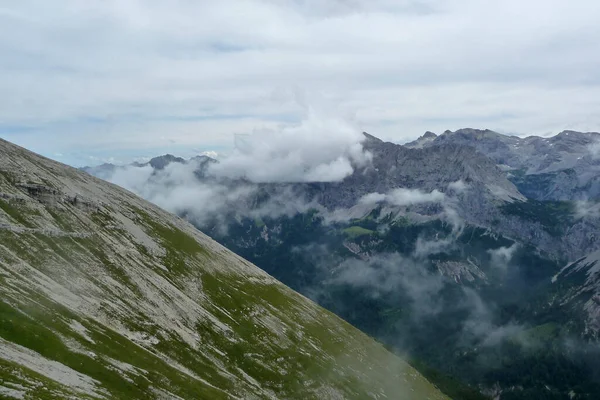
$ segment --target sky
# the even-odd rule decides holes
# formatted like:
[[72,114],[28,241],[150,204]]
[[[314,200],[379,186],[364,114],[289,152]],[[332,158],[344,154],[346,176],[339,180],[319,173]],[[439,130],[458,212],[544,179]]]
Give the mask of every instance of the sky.
[[[314,110],[327,121],[341,121],[356,132],[366,131],[385,140],[401,143],[412,140],[429,130],[439,133],[466,127],[493,129],[503,133],[549,135],[567,129],[600,131],[600,2],[589,0],[531,0],[527,1],[441,0],[145,0],[0,0],[0,133],[0,137],[50,157],[77,166],[138,160],[167,152],[187,157],[207,150],[226,154],[233,148],[235,135],[287,134],[314,116]],[[340,124],[327,122],[318,126],[335,126]]]

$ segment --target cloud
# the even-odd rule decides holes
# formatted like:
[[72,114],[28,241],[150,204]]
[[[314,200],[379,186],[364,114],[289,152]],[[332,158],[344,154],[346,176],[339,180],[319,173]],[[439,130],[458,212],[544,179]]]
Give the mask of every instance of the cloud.
[[588,218],[600,218],[600,202],[582,201],[575,201],[575,217],[579,219]]
[[[530,345],[523,334],[525,327],[514,322],[498,323],[496,306],[492,303],[484,300],[475,289],[460,284],[448,277],[430,271],[426,260],[416,258],[412,255],[402,255],[395,253],[377,254],[367,260],[348,259],[342,262],[332,271],[328,272],[330,278],[325,280],[323,287],[309,291],[318,301],[321,295],[326,297],[333,287],[345,286],[357,290],[358,296],[369,296],[391,307],[401,307],[411,320],[412,328],[418,327],[421,323],[430,324],[433,318],[453,318],[452,323],[457,326],[447,333],[455,336],[458,345],[470,349],[476,346],[493,347],[508,339],[517,340],[522,346]],[[399,325],[398,330],[389,340],[401,345],[405,339],[402,334],[403,329]],[[320,248],[321,253],[327,251]]]
[[459,194],[464,192],[470,187],[462,180],[457,180],[459,181],[452,182],[448,185],[448,189],[453,191],[454,192]]
[[355,166],[366,166],[371,160],[371,154],[363,150],[361,141],[365,139],[360,130],[342,119],[321,112],[309,107],[305,118],[298,124],[285,125],[276,130],[266,130],[242,137],[238,136],[238,143],[233,154],[211,167],[211,172],[218,177],[225,177],[235,179],[244,178],[254,182],[333,182],[340,181],[354,172]]
[[515,253],[520,247],[518,243],[515,243],[509,247],[502,246],[496,249],[491,249],[487,251],[490,255],[491,259],[491,266],[501,270],[506,271],[510,262],[512,258]]
[[[320,93],[353,114],[361,130],[371,131],[386,139],[401,141],[413,139],[427,130],[441,131],[469,126],[501,128],[506,131],[544,134],[584,120],[595,131],[600,126],[598,86],[599,53],[593,40],[579,40],[583,31],[589,39],[600,35],[596,18],[600,5],[592,0],[519,2],[515,0],[496,3],[467,0],[447,1],[333,0],[318,1],[226,0],[220,2],[179,0],[167,4],[159,1],[115,0],[88,2],[65,0],[56,8],[41,0],[25,0],[3,4],[0,10],[0,50],[4,57],[0,72],[0,91],[12,94],[0,99],[0,130],[5,138],[50,155],[56,151],[67,155],[78,149],[101,150],[105,155],[128,149],[133,157],[148,154],[147,149],[165,146],[231,147],[232,134],[277,128],[279,124],[299,121],[304,110],[288,92],[295,87]],[[578,98],[565,104],[564,98]]]
[[[156,170],[149,165],[142,166],[130,165],[109,170],[94,171],[96,175],[125,188],[169,211],[184,217],[198,226],[205,226],[210,223],[220,229],[220,233],[225,234],[229,224],[240,217],[253,218],[290,216],[306,212],[312,208],[323,209],[319,205],[304,198],[304,194],[296,192],[293,186],[273,186],[269,188],[247,181],[234,180],[230,178],[216,179],[203,169],[200,160],[193,159],[185,163],[170,163],[164,169]],[[201,169],[206,176],[201,179],[198,175]],[[263,165],[256,168],[267,168]]]
[[588,148],[592,157],[593,160],[597,160],[600,159],[600,140],[599,140],[595,143],[591,144]]
[[373,204],[385,202],[395,206],[406,206],[427,203],[439,203],[443,201],[445,197],[444,194],[435,189],[429,193],[424,192],[418,189],[397,188],[387,194],[371,193],[364,196],[359,200],[359,203],[366,204]]
[[398,254],[380,254],[366,261],[353,259],[344,260],[335,270],[332,277],[324,283],[327,285],[344,285],[367,290],[374,299],[395,292],[401,293],[409,298],[416,317],[420,318],[424,316],[440,313],[443,305],[438,302],[437,295],[444,286],[442,277],[430,274],[423,264],[412,259]]
[[436,238],[436,240],[428,240],[421,237],[417,238],[415,247],[414,256],[418,258],[424,258],[432,254],[436,254],[447,251],[455,242],[455,237],[451,237],[444,238],[442,239]]
[[187,164],[171,163],[161,170],[155,170],[149,165],[141,167],[135,166],[128,166],[116,169],[108,180],[133,192],[167,210],[180,215],[184,215],[193,222],[203,223],[213,217],[221,218],[227,210],[235,204],[240,205],[255,193],[256,188],[248,185],[238,185],[231,187],[221,183],[200,181],[194,172],[198,169],[198,163],[192,162]]
[[202,151],[198,153],[200,154],[198,155],[205,156],[209,157],[213,159],[218,159],[219,157],[218,153],[215,151]]

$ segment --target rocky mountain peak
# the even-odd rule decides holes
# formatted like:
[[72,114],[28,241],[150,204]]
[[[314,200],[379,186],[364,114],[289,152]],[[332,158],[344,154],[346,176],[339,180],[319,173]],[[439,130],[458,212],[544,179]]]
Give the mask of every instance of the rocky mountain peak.
[[171,154],[167,154],[162,156],[156,157],[151,159],[148,164],[155,169],[160,170],[164,168],[171,163],[179,163],[183,164],[186,163],[186,160],[180,157],[177,157]]
[[384,142],[380,139],[366,132],[364,132],[362,133],[365,138],[363,143],[382,143]]

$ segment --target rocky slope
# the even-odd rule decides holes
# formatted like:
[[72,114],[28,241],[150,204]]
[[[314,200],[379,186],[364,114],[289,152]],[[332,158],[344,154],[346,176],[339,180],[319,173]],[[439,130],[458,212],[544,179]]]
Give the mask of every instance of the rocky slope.
[[567,310],[567,312],[574,312],[576,317],[583,315],[583,331],[585,335],[597,339],[600,335],[600,250],[591,254],[565,266],[559,273],[552,278],[552,282],[557,288],[557,295],[553,300],[558,306]]
[[118,187],[0,140],[0,397],[53,399],[58,398],[150,398],[259,399],[265,398],[366,399],[441,399],[446,398],[415,370],[358,330],[286,287],[251,264],[230,252],[185,222]]

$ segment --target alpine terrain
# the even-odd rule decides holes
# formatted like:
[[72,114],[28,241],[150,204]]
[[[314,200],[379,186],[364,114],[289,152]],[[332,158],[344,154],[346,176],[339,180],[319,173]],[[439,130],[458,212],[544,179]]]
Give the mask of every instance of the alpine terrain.
[[456,398],[535,399],[597,399],[600,395],[600,300],[599,252],[600,248],[600,134],[567,131],[550,138],[506,136],[489,130],[464,129],[439,135],[429,132],[405,146],[387,142],[365,133],[357,145],[363,156],[352,158],[352,167],[339,179],[327,179],[307,167],[289,179],[267,179],[255,169],[235,170],[237,160],[200,157],[189,160],[161,156],[144,165],[117,166],[107,165],[88,171],[132,190],[183,217],[233,251],[403,355],[447,393]]
[[[447,398],[412,367],[361,332],[220,245],[183,220],[164,211],[122,188],[0,140],[0,398],[51,399],[441,399]],[[169,167],[160,163],[150,166],[159,170]]]

